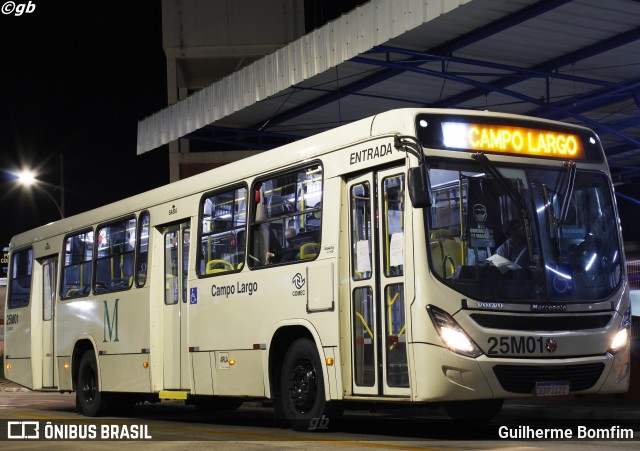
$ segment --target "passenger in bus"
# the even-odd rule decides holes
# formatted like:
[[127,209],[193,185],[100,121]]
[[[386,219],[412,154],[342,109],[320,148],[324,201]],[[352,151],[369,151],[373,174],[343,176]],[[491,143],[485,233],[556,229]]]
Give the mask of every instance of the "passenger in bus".
[[505,242],[497,248],[495,253],[521,266],[529,266],[531,263],[529,258],[525,232],[520,220],[514,219],[509,221],[504,231],[505,235],[507,238]]
[[285,239],[285,246],[282,251],[282,262],[287,262],[299,259],[299,245],[296,245],[295,238],[298,233],[295,227],[294,228],[291,220],[289,224],[284,233]]
[[294,245],[291,243],[291,239],[293,238],[297,235],[297,231],[295,227],[294,228],[291,222],[285,231],[285,237],[288,248],[289,247]]

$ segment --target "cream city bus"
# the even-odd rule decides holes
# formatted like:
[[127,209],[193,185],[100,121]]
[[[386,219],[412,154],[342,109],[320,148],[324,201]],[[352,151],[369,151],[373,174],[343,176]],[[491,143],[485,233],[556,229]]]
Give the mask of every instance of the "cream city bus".
[[441,404],[454,419],[487,419],[497,414],[505,398],[625,392],[628,388],[630,308],[620,229],[609,172],[598,137],[583,127],[512,115],[472,111],[403,109],[382,113],[88,212],[15,236],[11,242],[6,318],[5,373],[10,380],[34,390],[76,392],[78,408],[87,416],[126,412],[135,402],[180,399],[206,409],[231,409],[248,399],[273,399],[276,415],[300,430],[330,425],[345,403]]

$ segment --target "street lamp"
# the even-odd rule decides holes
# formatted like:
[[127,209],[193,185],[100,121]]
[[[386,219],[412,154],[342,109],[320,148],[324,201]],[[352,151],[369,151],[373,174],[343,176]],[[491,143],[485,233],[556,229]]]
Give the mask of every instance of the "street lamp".
[[23,170],[20,172],[15,174],[18,182],[19,183],[24,186],[31,187],[40,188],[39,190],[48,196],[54,203],[60,214],[61,218],[65,218],[64,209],[64,194],[62,162],[62,155],[60,155],[60,185],[55,188],[60,190],[60,202],[46,189],[44,189],[39,186],[42,182],[36,178],[36,174],[32,171],[28,169]]
[[36,180],[35,176],[33,172],[29,170],[24,170],[17,174],[17,175],[19,183],[26,186],[30,186],[34,184]]

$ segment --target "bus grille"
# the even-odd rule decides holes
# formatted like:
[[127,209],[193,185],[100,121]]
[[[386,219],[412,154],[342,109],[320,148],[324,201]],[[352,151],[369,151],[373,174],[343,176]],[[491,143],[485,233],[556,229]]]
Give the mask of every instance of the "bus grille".
[[612,315],[608,314],[563,316],[533,315],[522,316],[510,315],[503,315],[474,313],[469,316],[478,324],[483,327],[498,329],[504,329],[526,331],[556,331],[597,329],[605,327],[611,321]]
[[640,339],[640,316],[635,316],[633,317],[632,318],[632,323],[631,338],[634,339]]
[[536,382],[566,381],[570,382],[570,387],[572,392],[584,390],[591,388],[597,381],[601,375],[605,366],[604,363],[593,363],[592,364],[564,365],[532,366],[504,365],[498,365],[493,368],[495,374],[503,389],[509,392],[525,394],[532,394],[534,390]]
[[632,261],[627,261],[626,267],[628,275],[629,284],[630,290],[640,290],[640,260],[636,260]]

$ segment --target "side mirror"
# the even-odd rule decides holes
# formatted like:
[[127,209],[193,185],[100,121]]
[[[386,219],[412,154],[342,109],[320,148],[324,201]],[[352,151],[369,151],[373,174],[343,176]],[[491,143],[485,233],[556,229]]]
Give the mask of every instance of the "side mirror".
[[414,208],[424,208],[431,207],[431,188],[428,173],[426,167],[421,165],[420,167],[414,168],[409,168],[408,173],[408,181],[409,197]]

